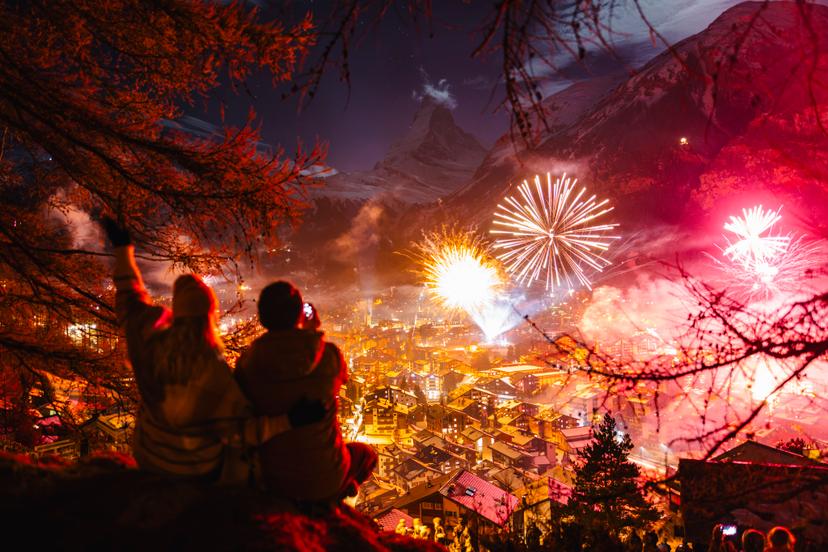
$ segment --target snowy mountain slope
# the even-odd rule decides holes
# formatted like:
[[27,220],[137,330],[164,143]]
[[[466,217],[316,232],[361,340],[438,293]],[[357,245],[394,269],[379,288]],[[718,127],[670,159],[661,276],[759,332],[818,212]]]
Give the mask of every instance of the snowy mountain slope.
[[817,123],[814,106],[823,106],[821,116],[828,121],[828,7],[787,2],[745,2],[726,11],[705,30],[675,45],[673,51],[659,55],[595,104],[553,128],[540,147],[533,151],[507,152],[505,136],[488,156],[470,184],[446,200],[443,209],[462,220],[474,220],[485,226],[497,202],[520,180],[545,171],[576,173],[593,191],[613,198],[621,224],[639,226],[652,222],[689,223],[704,217],[723,199],[760,193],[773,195],[775,200],[798,209],[804,217],[818,217],[826,202],[814,202],[814,198],[825,197],[828,172],[828,137]]

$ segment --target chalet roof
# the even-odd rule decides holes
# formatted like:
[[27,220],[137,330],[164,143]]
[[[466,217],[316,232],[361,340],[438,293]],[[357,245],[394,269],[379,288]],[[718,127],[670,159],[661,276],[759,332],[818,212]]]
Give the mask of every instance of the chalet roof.
[[498,525],[503,525],[518,506],[518,501],[516,497],[491,483],[465,470],[459,470],[453,474],[451,480],[443,485],[440,490],[440,494],[452,501]]
[[449,400],[452,401],[462,397],[468,392],[474,388],[472,383],[462,383],[452,391],[448,395]]
[[516,393],[516,389],[505,376],[502,378],[494,379],[483,384],[478,384],[477,389],[478,389],[493,393],[501,393],[503,392]]
[[592,428],[589,426],[583,426],[579,427],[565,428],[559,430],[566,440],[568,446],[577,451],[589,445],[593,440]]
[[825,466],[825,464],[798,454],[793,453],[763,444],[753,440],[749,440],[712,459],[713,461],[722,462],[736,461],[767,464],[808,466]]
[[497,399],[497,393],[486,388],[478,381],[476,385],[471,389],[470,388],[469,393],[472,391],[476,391],[478,394],[491,397]]
[[383,385],[373,389],[370,395],[380,395],[383,391],[392,392],[399,394],[409,395],[411,399],[412,398],[416,399],[416,396],[412,393],[401,388],[401,387],[394,385]]
[[511,460],[517,460],[525,455],[516,449],[503,442],[496,441],[489,447],[493,450],[505,456]]
[[424,447],[433,446],[441,448],[447,448],[448,444],[446,440],[439,436],[435,435],[431,435],[424,439],[417,441],[421,447],[426,448]]
[[387,445],[379,447],[376,447],[379,454],[396,454],[400,452],[406,452],[400,444],[396,442],[392,442]]
[[496,367],[495,370],[500,372],[512,374],[516,373],[527,372],[533,372],[545,369],[545,367],[540,366],[536,365],[524,364],[519,364],[515,365],[505,365]]
[[431,472],[435,474],[440,474],[441,472],[419,460],[417,458],[411,457],[404,460],[392,468],[392,471],[396,473],[405,480],[410,480],[420,476],[426,472]]
[[519,446],[525,446],[538,437],[523,431],[519,428],[511,425],[504,425],[497,429],[497,431],[506,435],[508,435],[512,443]]
[[523,401],[515,399],[510,399],[500,404],[497,410],[508,410],[516,408],[523,404]]
[[578,426],[580,427],[568,428],[564,428],[560,430],[561,433],[567,441],[571,441],[588,440],[592,439],[592,428],[589,426]]
[[471,426],[466,426],[461,433],[462,436],[472,441],[476,441],[484,436],[485,434],[484,432]]
[[465,413],[465,410],[477,404],[476,400],[465,397],[461,397],[456,399],[447,405],[448,407]]
[[440,474],[412,488],[406,493],[393,502],[391,508],[402,508],[409,504],[413,503],[433,494],[438,494],[442,486],[450,480],[454,472],[447,474]]
[[385,495],[392,495],[396,496],[396,489],[389,485],[380,481],[375,478],[371,478],[360,486],[360,493],[361,501],[366,502],[370,502],[379,498]]
[[422,429],[416,432],[412,437],[415,442],[422,442],[427,440],[438,435],[436,433],[428,429]]
[[392,409],[397,412],[404,415],[409,415],[420,407],[418,404],[407,405],[399,402],[392,402],[384,397],[377,397],[370,400],[368,400],[365,406],[365,410],[371,409],[375,407],[382,409]]
[[456,370],[453,366],[447,366],[438,370],[437,373],[440,377],[444,377],[452,373],[456,374],[462,377],[465,377],[465,374]]
[[503,426],[508,426],[517,421],[521,416],[520,414],[513,416],[502,416],[497,418],[497,423]]
[[577,423],[577,419],[573,417],[558,412],[552,408],[549,408],[541,411],[533,417],[537,419],[551,422],[564,423],[572,422],[573,423]]
[[453,440],[445,439],[442,446],[453,453],[461,455],[469,453],[476,455],[476,451],[474,446],[469,444],[461,444]]
[[428,445],[417,452],[415,456],[418,459],[430,465],[438,465],[448,461],[465,462],[465,458],[455,454],[441,447],[433,445]]
[[525,446],[531,443],[536,437],[532,435],[519,434],[514,436],[513,436],[512,440],[513,444],[520,446]]

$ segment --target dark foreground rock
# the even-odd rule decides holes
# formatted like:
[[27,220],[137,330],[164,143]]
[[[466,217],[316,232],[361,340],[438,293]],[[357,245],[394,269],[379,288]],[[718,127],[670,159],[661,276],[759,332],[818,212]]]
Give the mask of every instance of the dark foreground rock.
[[22,457],[2,455],[0,459],[0,517],[5,528],[3,540],[34,549],[79,550],[268,550],[291,551],[437,551],[445,549],[432,543],[377,531],[374,523],[348,507],[311,516],[301,513],[289,503],[252,490],[225,488],[163,478],[137,471],[130,458],[119,456],[96,457],[75,464],[53,459],[32,462]]

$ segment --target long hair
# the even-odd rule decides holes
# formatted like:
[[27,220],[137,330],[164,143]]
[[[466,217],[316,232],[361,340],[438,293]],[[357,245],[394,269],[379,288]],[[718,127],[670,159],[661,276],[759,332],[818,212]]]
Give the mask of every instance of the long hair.
[[163,399],[163,385],[168,384],[185,384],[195,376],[197,371],[207,363],[214,362],[222,357],[224,349],[213,314],[199,316],[194,316],[175,318],[170,326],[155,333],[150,339],[148,343],[152,360],[150,364],[152,372],[148,379],[158,386],[151,394],[156,398]]

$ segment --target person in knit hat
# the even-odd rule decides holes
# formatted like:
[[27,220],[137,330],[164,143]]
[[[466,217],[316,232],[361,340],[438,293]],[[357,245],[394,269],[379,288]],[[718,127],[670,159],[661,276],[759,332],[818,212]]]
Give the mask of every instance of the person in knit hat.
[[141,398],[134,435],[133,454],[140,468],[157,473],[239,484],[246,484],[251,476],[250,463],[244,459],[248,449],[292,428],[315,423],[328,414],[322,401],[297,400],[282,416],[256,417],[248,400],[240,390],[223,355],[223,345],[216,325],[218,304],[212,289],[197,276],[191,274],[178,277],[173,286],[172,311],[152,304],[135,261],[133,248],[128,232],[112,220],[105,218],[101,223],[113,247],[115,259],[114,281],[116,290],[115,309],[119,323],[125,331],[129,358]]

